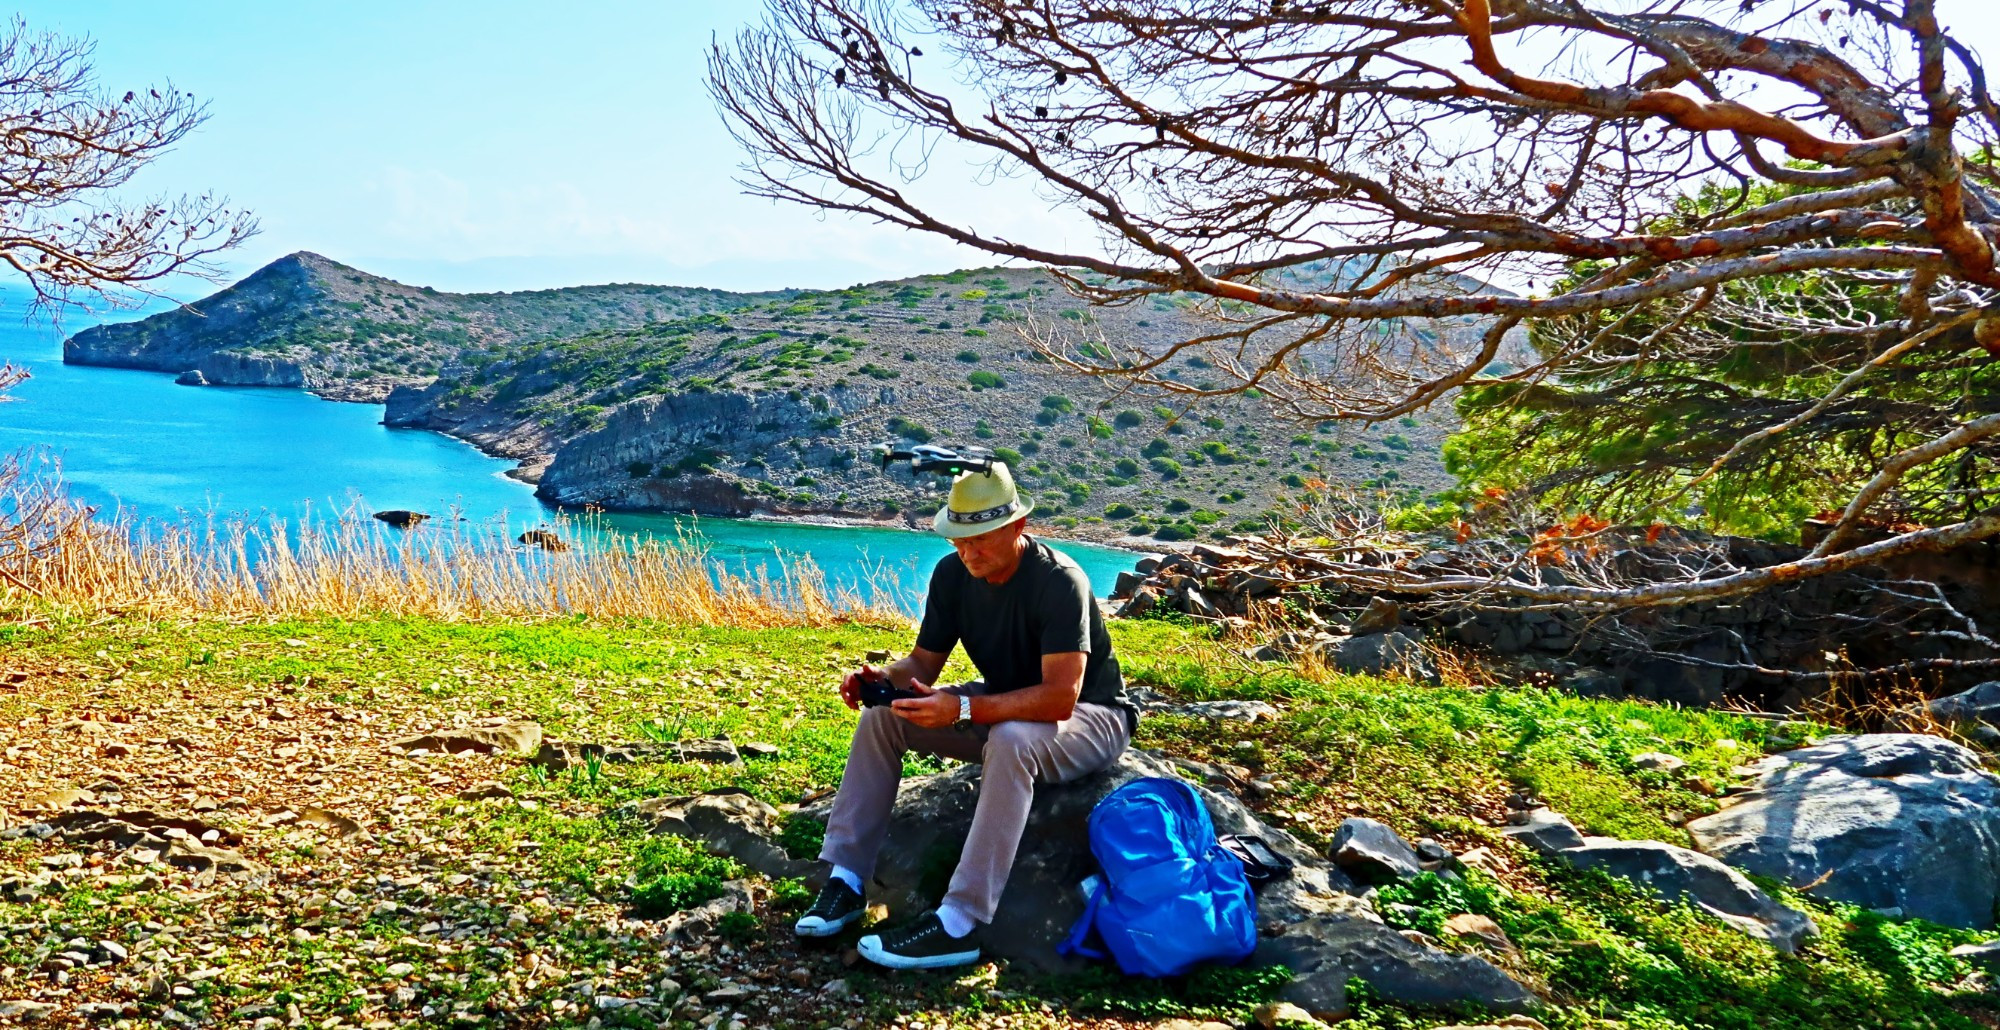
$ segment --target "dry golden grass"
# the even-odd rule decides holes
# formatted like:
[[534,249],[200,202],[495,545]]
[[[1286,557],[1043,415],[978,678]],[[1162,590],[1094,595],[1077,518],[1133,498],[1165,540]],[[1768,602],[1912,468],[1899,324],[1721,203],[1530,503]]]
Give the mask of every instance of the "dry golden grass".
[[[644,618],[668,623],[746,627],[817,626],[852,620],[905,622],[903,615],[880,603],[894,584],[873,583],[870,595],[830,588],[821,570],[806,558],[780,574],[733,575],[716,568],[700,543],[684,539],[673,543],[610,534],[560,552],[515,544],[498,529],[440,520],[412,531],[395,528],[353,509],[325,524],[215,520],[196,526],[95,519],[93,509],[70,498],[53,475],[28,475],[17,458],[0,460],[0,592],[82,611],[140,611],[167,617],[281,618],[311,616],[411,616],[451,621],[576,615]],[[564,540],[577,541],[577,526],[560,518],[551,528]]]

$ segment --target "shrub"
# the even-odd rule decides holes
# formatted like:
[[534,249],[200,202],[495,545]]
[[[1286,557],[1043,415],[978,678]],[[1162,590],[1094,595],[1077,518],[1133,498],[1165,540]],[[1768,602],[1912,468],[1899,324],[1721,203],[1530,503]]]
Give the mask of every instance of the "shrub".
[[1136,514],[1136,509],[1130,504],[1123,502],[1117,502],[1105,507],[1105,517],[1116,519],[1128,518]]
[[977,363],[981,358],[980,354],[972,350],[964,350],[959,352],[955,356],[955,360],[966,363]]
[[652,465],[647,462],[636,461],[628,464],[627,469],[629,476],[635,479],[644,478],[651,474]]
[[993,452],[996,458],[1012,467],[1018,467],[1024,459],[1021,452],[1007,447],[996,447]]
[[1164,457],[1154,457],[1149,463],[1151,467],[1165,479],[1177,478],[1181,473],[1182,467],[1178,461]]
[[1075,408],[1074,402],[1069,397],[1054,395],[1043,397],[1041,404],[1043,408],[1065,414],[1074,412]]
[[1179,541],[1193,539],[1197,534],[1192,528],[1178,524],[1167,524],[1156,528],[1152,536],[1163,541]]
[[1114,465],[1115,472],[1120,476],[1128,479],[1137,475],[1142,466],[1134,459],[1128,457],[1119,459]]
[[1090,436],[1099,439],[1110,439],[1113,435],[1113,430],[1110,424],[1093,415],[1088,417],[1087,422]]
[[1043,408],[1035,415],[1035,422],[1041,425],[1048,426],[1054,425],[1061,417],[1060,412],[1050,408]]
[[926,427],[902,416],[892,416],[887,423],[887,430],[901,437],[920,443],[928,442],[933,439],[935,434]]
[[1191,503],[1184,499],[1180,498],[1174,498],[1165,505],[1166,510],[1173,513],[1178,513],[1190,510],[1192,507]]
[[968,328],[962,332],[962,335],[968,337],[986,337],[989,335],[987,331],[976,328]]
[[999,375],[989,371],[981,370],[970,373],[967,377],[967,382],[976,388],[987,389],[996,389],[1006,386],[1005,380]]
[[1143,416],[1138,412],[1127,408],[1117,413],[1113,420],[1114,425],[1121,429],[1135,427],[1143,422]]
[[1143,447],[1141,451],[1142,456],[1153,458],[1163,457],[1171,451],[1171,445],[1162,438],[1155,438]]

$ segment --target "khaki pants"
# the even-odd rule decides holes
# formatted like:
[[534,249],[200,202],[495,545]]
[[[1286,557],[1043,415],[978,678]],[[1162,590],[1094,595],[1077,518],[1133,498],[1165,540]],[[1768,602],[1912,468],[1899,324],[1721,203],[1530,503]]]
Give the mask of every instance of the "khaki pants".
[[[1128,716],[1122,709],[1079,702],[1068,720],[1056,723],[1016,721],[974,726],[966,730],[921,728],[897,716],[887,707],[863,708],[840,787],[829,818],[821,859],[854,870],[865,881],[872,877],[901,778],[903,755],[910,750],[984,765],[972,825],[944,901],[982,923],[991,921],[1005,886],[1028,817],[1035,783],[1062,783],[1108,766],[1129,744]],[[949,693],[984,693],[977,682],[942,688]]]

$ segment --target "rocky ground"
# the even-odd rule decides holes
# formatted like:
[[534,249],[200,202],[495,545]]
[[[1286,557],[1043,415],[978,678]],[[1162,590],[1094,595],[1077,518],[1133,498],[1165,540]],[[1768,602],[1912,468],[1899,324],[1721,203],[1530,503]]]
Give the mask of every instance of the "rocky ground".
[[[906,627],[854,625],[828,630],[746,630],[567,620],[502,626],[392,620],[230,624],[39,613],[0,623],[0,1020],[55,1026],[686,1026],[731,1027],[1158,1026],[1177,1019],[1245,1025],[1286,986],[1283,973],[1225,969],[1170,983],[1042,973],[1001,961],[953,975],[887,976],[853,965],[845,944],[801,948],[785,931],[808,889],[652,829],[635,811],[647,800],[733,787],[784,812],[833,786],[851,715],[830,696],[831,679],[872,647],[898,646]],[[1364,816],[1439,855],[1472,856],[1461,875],[1417,872],[1361,894],[1365,918],[1427,948],[1493,963],[1541,999],[1533,1019],[1553,1028],[1996,1026],[1982,973],[1950,950],[1991,936],[1880,916],[1769,885],[1773,897],[1817,925],[1789,954],[1708,913],[1661,902],[1539,854],[1505,828],[1524,796],[1569,815],[1589,834],[1686,846],[1685,819],[1716,810],[1768,740],[1755,720],[1526,691],[1328,677],[1250,660],[1188,628],[1143,621],[1115,628],[1128,671],[1167,705],[1144,723],[1140,742],[1334,862],[1356,846],[1351,820]],[[1481,1021],[1381,1000],[1365,990],[1336,1001],[1351,1027],[1425,1027]],[[787,816],[776,843],[809,855],[812,826]],[[627,743],[626,754],[592,762],[580,742]]]

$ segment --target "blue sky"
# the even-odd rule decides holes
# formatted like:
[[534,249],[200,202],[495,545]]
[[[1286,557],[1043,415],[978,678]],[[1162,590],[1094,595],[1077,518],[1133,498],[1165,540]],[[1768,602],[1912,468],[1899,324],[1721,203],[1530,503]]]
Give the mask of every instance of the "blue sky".
[[[732,180],[739,159],[702,86],[704,52],[713,33],[726,36],[760,15],[755,0],[529,3],[522,0],[159,3],[155,0],[36,0],[16,6],[30,27],[92,37],[101,84],[115,91],[169,81],[211,103],[211,120],[137,182],[161,192],[214,190],[257,212],[264,232],[228,260],[241,273],[294,250],[309,249],[380,274],[450,290],[517,289],[613,281],[645,281],[730,288],[825,287],[993,262],[934,238],[744,197]],[[987,230],[1057,242],[1089,230],[1043,204],[1020,183],[978,186],[968,168],[936,167],[922,188],[961,210],[976,210]],[[2000,17],[1990,0],[1940,0],[1940,17],[1985,53],[2000,53]]]
[[748,198],[731,179],[739,159],[702,86],[704,53],[713,33],[732,34],[762,10],[756,3],[498,2],[194,3],[64,0],[17,7],[30,27],[91,36],[101,83],[115,92],[167,80],[211,104],[209,122],[138,180],[140,188],[174,192],[213,189],[257,213],[264,231],[228,261],[244,272],[291,251],[309,249],[381,274],[447,289],[515,289],[611,281],[644,281],[737,288],[832,286],[991,261],[933,239]]

